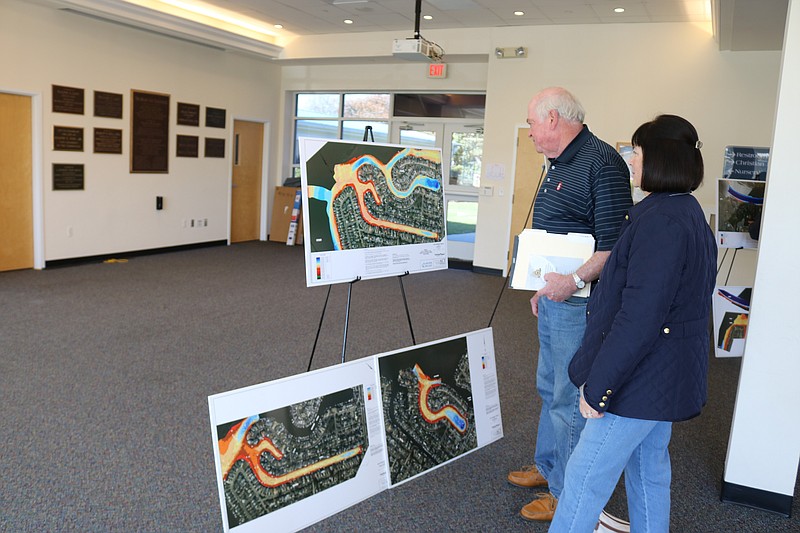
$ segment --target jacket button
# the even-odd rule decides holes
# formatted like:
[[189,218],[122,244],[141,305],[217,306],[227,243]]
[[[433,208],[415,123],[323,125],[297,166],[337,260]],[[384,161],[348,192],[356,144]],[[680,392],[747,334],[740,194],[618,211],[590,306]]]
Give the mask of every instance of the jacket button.
[[611,395],[612,393],[612,389],[611,391],[610,389],[606,391],[607,396],[608,395]]
[[608,396],[603,396],[602,399],[603,401],[607,401],[608,400]]
[[605,407],[606,404],[604,402],[600,402],[598,405],[602,408]]
[[628,220],[629,219],[629,215],[627,213],[625,216],[625,220]]
[[665,327],[664,329],[663,327],[663,332],[664,334],[668,334],[670,333],[670,329],[669,327]]

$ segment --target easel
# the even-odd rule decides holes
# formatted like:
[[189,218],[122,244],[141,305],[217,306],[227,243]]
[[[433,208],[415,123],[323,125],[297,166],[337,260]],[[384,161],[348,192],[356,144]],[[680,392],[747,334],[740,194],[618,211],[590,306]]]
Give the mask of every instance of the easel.
[[[349,321],[351,302],[352,288],[354,284],[361,280],[360,275],[348,283],[347,300],[346,304],[341,357],[341,362],[344,363],[346,359],[346,350]],[[405,291],[402,277],[409,275],[409,270],[402,274],[397,276],[400,286],[404,305],[412,341],[412,345],[416,345],[416,341],[414,333]],[[308,365],[307,371],[310,371],[324,318],[331,291],[332,285],[328,285],[328,289],[324,305],[322,311],[314,343]],[[375,142],[371,126],[367,125],[365,129],[363,137],[363,142]]]

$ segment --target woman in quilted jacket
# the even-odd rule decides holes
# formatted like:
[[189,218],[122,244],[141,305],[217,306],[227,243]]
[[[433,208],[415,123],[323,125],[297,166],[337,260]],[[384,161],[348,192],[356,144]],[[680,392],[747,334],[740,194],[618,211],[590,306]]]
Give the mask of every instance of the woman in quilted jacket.
[[687,120],[674,115],[661,115],[639,127],[633,135],[632,180],[649,195],[629,211],[616,244],[587,305],[587,327],[582,344],[569,366],[570,380],[581,389],[581,412],[587,421],[578,444],[567,464],[565,486],[549,531],[590,533],[624,470],[632,532],[669,532],[671,466],[668,452],[672,423],[696,417],[706,402],[709,347],[709,316],[716,275],[717,249],[715,239],[696,199],[691,194],[703,181],[703,163],[697,131]]

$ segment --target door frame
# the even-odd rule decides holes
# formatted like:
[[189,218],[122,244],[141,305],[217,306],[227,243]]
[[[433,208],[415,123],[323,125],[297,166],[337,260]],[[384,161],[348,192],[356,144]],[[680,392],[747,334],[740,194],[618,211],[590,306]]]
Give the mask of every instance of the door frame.
[[270,156],[268,148],[270,143],[271,123],[268,119],[233,116],[230,126],[230,136],[229,140],[230,152],[227,185],[228,196],[227,203],[227,244],[231,245],[232,194],[235,141],[234,125],[236,120],[263,124],[261,183],[259,234],[259,241],[266,241],[268,232],[269,196],[269,170]]
[[12,95],[31,97],[31,155],[32,159],[31,172],[32,201],[33,249],[33,268],[37,270],[45,269],[44,226],[44,193],[43,170],[43,125],[42,94],[38,93],[5,88],[0,86],[0,92]]

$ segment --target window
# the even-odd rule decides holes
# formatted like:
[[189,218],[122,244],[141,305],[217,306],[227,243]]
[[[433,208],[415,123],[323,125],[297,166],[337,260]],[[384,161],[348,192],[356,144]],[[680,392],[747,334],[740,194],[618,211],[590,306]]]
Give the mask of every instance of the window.
[[387,93],[297,93],[295,101],[294,143],[292,177],[300,177],[298,138],[306,137],[363,141],[368,125],[373,135],[367,140],[383,143],[389,143],[389,122],[391,95]]

